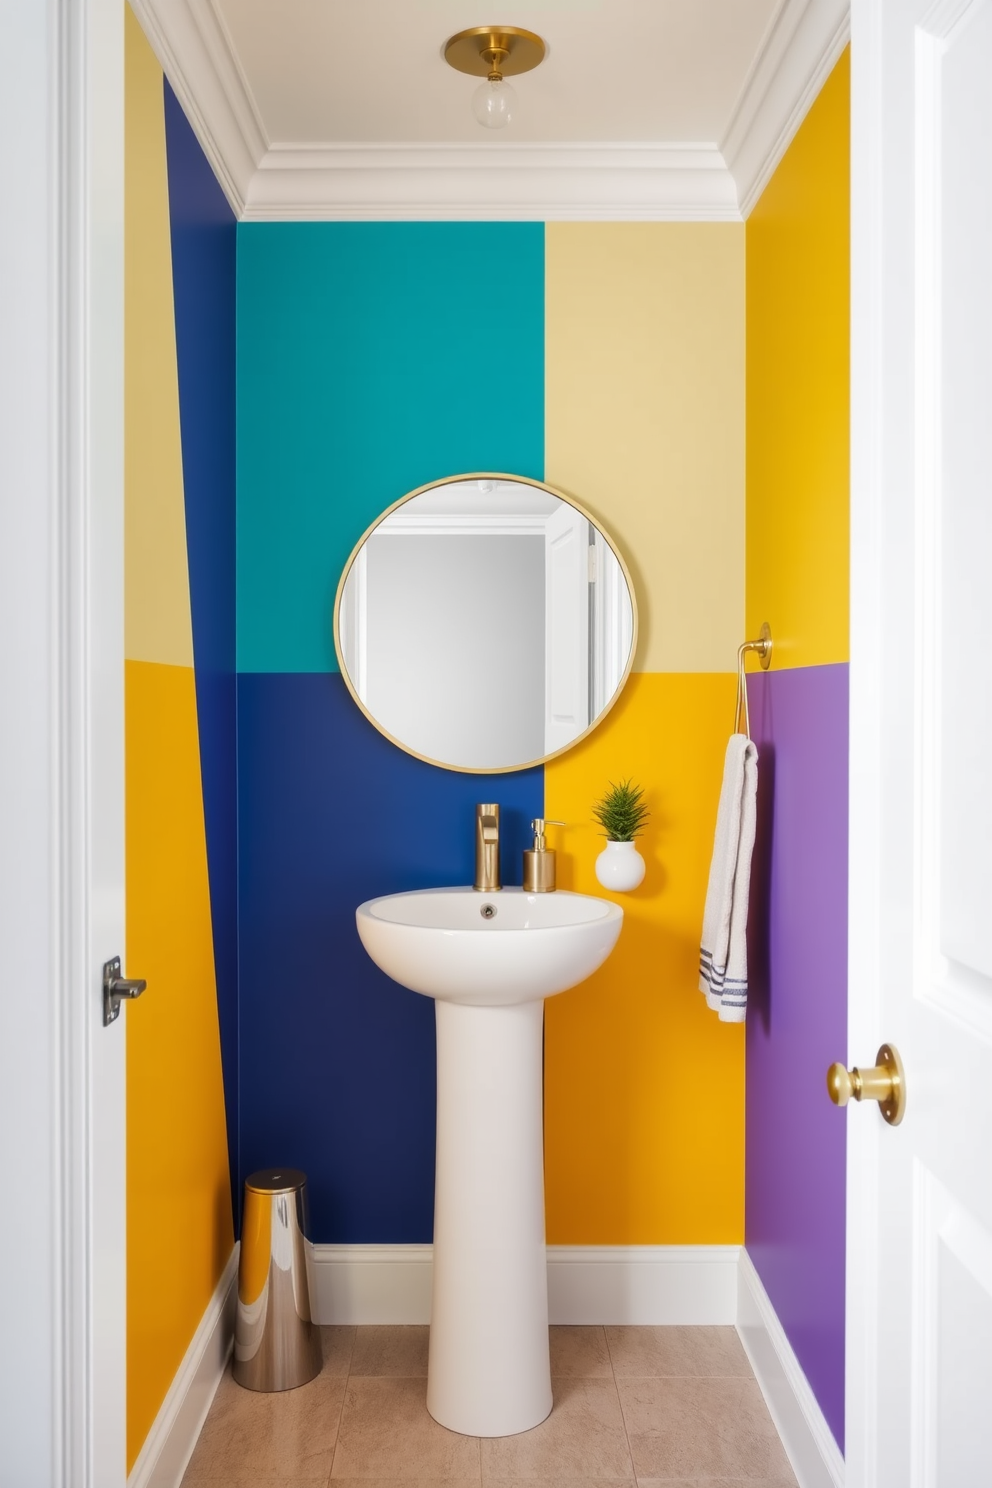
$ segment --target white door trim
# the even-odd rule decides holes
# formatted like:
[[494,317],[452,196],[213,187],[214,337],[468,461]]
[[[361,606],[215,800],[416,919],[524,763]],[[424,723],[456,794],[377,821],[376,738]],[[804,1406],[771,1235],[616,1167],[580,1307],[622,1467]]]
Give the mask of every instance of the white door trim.
[[[876,77],[880,63],[882,16],[877,0],[857,0],[852,4],[851,93],[851,396],[850,625],[851,629],[850,698],[851,739],[858,742],[849,752],[849,820],[877,823],[880,802],[879,687],[882,676],[883,620],[878,576],[881,556],[882,307],[882,117]],[[861,1122],[860,1140],[847,1141],[847,1214],[863,1216],[859,1247],[847,1247],[846,1296],[846,1454],[851,1484],[861,1484],[865,1465],[877,1458],[873,1436],[878,1410],[875,1392],[879,1346],[873,1301],[878,1249],[878,1230],[872,1223],[878,1179],[878,1122]],[[876,925],[880,895],[879,828],[859,833],[860,851],[849,856],[848,1050],[837,1052],[836,1059],[857,1062],[876,1049],[880,1015]]]
[[52,0],[8,7],[4,15],[0,123],[11,148],[6,195],[12,218],[0,241],[0,490],[0,689],[6,716],[0,735],[0,936],[4,985],[0,1000],[0,1156],[4,1161],[10,1216],[0,1228],[0,1270],[5,1278],[5,1345],[0,1362],[0,1426],[5,1474],[21,1488],[110,1488],[124,1481],[125,1352],[123,1026],[102,1030],[100,963],[123,948],[123,13],[118,0]]

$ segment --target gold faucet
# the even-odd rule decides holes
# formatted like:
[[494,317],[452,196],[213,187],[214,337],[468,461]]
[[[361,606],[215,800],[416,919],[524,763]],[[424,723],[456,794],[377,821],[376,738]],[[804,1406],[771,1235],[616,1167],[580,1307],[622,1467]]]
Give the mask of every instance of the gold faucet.
[[499,806],[495,804],[478,804],[476,810],[475,891],[492,892],[501,890],[499,852]]

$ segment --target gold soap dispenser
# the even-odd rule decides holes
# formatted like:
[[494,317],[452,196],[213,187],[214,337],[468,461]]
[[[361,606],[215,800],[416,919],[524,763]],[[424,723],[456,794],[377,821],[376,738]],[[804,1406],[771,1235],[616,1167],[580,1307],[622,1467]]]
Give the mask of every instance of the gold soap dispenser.
[[566,825],[559,821],[547,821],[541,817],[532,820],[531,827],[535,835],[532,849],[523,851],[523,892],[528,893],[539,893],[556,891],[556,852],[547,848],[545,830],[547,825]]

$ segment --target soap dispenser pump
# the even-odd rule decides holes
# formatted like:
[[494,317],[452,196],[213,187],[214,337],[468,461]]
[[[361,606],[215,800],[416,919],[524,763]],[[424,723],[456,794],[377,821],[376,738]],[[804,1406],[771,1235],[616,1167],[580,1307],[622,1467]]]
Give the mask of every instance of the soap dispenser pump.
[[523,851],[523,892],[528,893],[539,893],[556,891],[556,852],[552,849],[547,849],[545,831],[547,825],[566,825],[559,821],[547,821],[541,817],[532,820],[531,827],[535,835],[532,849]]

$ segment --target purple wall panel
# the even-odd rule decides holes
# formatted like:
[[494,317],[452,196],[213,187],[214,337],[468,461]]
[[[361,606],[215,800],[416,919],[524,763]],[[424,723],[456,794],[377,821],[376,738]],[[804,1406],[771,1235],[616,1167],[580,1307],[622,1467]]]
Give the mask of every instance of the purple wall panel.
[[847,1046],[848,668],[846,664],[766,672],[749,678],[750,729],[759,749],[758,827],[749,918],[749,1003],[746,1030],[746,1247],[839,1446],[844,1447],[844,1371],[846,1119],[827,1100],[824,1072],[832,1061],[845,1058]]

